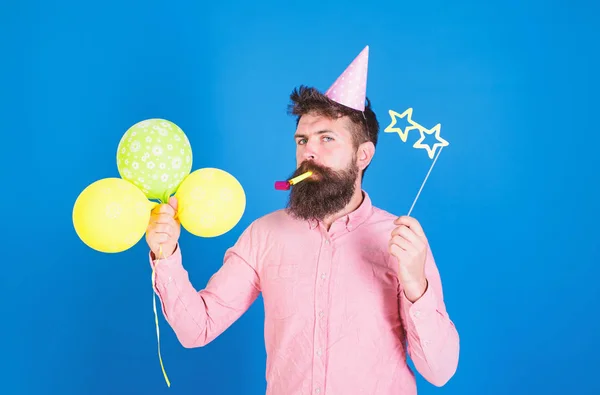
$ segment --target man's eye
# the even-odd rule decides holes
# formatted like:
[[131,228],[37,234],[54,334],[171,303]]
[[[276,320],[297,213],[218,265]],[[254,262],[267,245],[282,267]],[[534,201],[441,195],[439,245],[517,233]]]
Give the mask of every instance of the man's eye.
[[298,145],[302,145],[306,143],[306,139],[299,139],[297,142]]
[[328,136],[325,136],[322,138],[326,141],[331,141],[334,139]]

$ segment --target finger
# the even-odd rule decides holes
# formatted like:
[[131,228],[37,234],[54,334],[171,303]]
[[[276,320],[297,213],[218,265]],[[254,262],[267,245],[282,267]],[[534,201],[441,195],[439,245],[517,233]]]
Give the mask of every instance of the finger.
[[174,230],[172,225],[168,224],[157,224],[154,229],[154,233],[159,234],[165,234],[169,237],[173,237],[174,233]]
[[415,251],[419,250],[423,247],[424,243],[422,239],[418,236],[409,228],[403,225],[394,230],[392,233],[392,238],[399,237],[406,240],[411,244]]
[[169,205],[173,208],[174,212],[177,212],[178,208],[178,201],[177,197],[173,196],[172,195],[169,199]]
[[399,263],[407,261],[407,258],[410,256],[408,252],[404,250],[396,244],[392,244],[389,248],[389,251],[392,256],[396,257]]
[[172,217],[175,215],[175,211],[173,207],[171,205],[167,204],[163,204],[159,206],[158,214],[167,214],[171,216]]
[[425,234],[423,229],[420,224],[415,218],[407,216],[401,216],[394,221],[395,224],[399,225],[403,225],[407,226],[413,230],[419,237],[425,237]]
[[405,225],[400,225],[399,227],[395,228],[392,232],[392,237],[398,235],[403,237],[410,241],[416,245],[421,245],[422,241],[418,235],[410,228]]
[[389,246],[395,245],[405,252],[411,253],[411,254],[416,252],[417,250],[413,243],[401,236],[395,236],[390,239]]
[[407,253],[398,246],[394,244],[389,246],[389,250],[390,254],[394,256],[399,260]]
[[394,222],[395,224],[400,225],[405,225],[410,227],[415,225],[418,221],[414,218],[409,216],[404,215],[397,218]]
[[166,224],[173,225],[176,223],[174,219],[171,215],[162,213],[164,214],[159,214],[154,216],[152,222],[155,224]]
[[169,235],[165,233],[155,233],[151,235],[150,240],[150,244],[155,246],[158,247],[162,244],[163,244],[169,241],[170,239]]

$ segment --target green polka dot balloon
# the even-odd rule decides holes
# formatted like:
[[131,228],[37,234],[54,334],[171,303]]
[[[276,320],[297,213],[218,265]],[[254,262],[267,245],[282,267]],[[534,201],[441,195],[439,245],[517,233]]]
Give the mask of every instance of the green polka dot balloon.
[[148,119],[140,122],[129,128],[123,136],[118,146],[117,157],[117,165],[120,176],[140,188],[149,199],[158,200],[164,203],[168,202],[169,197],[174,194],[181,183],[190,172],[192,167],[192,152],[190,143],[184,132],[175,124],[165,119]]

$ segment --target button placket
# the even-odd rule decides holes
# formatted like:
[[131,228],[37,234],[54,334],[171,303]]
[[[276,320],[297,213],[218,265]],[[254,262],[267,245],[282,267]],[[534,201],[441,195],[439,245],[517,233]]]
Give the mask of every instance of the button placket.
[[314,331],[313,370],[313,383],[314,393],[319,393],[323,390],[325,382],[325,365],[326,357],[324,353],[326,349],[328,312],[329,289],[331,278],[332,251],[331,246],[331,241],[326,232],[322,232],[322,236],[321,251],[317,265],[317,273],[318,273],[315,296],[315,319],[317,320]]

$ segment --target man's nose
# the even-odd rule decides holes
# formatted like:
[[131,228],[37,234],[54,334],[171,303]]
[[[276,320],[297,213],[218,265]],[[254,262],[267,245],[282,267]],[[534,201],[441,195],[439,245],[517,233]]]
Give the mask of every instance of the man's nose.
[[304,160],[315,160],[316,158],[316,154],[312,151],[306,150],[303,156]]
[[317,159],[317,154],[313,142],[309,140],[305,145],[304,149],[303,158],[306,160],[313,160]]

